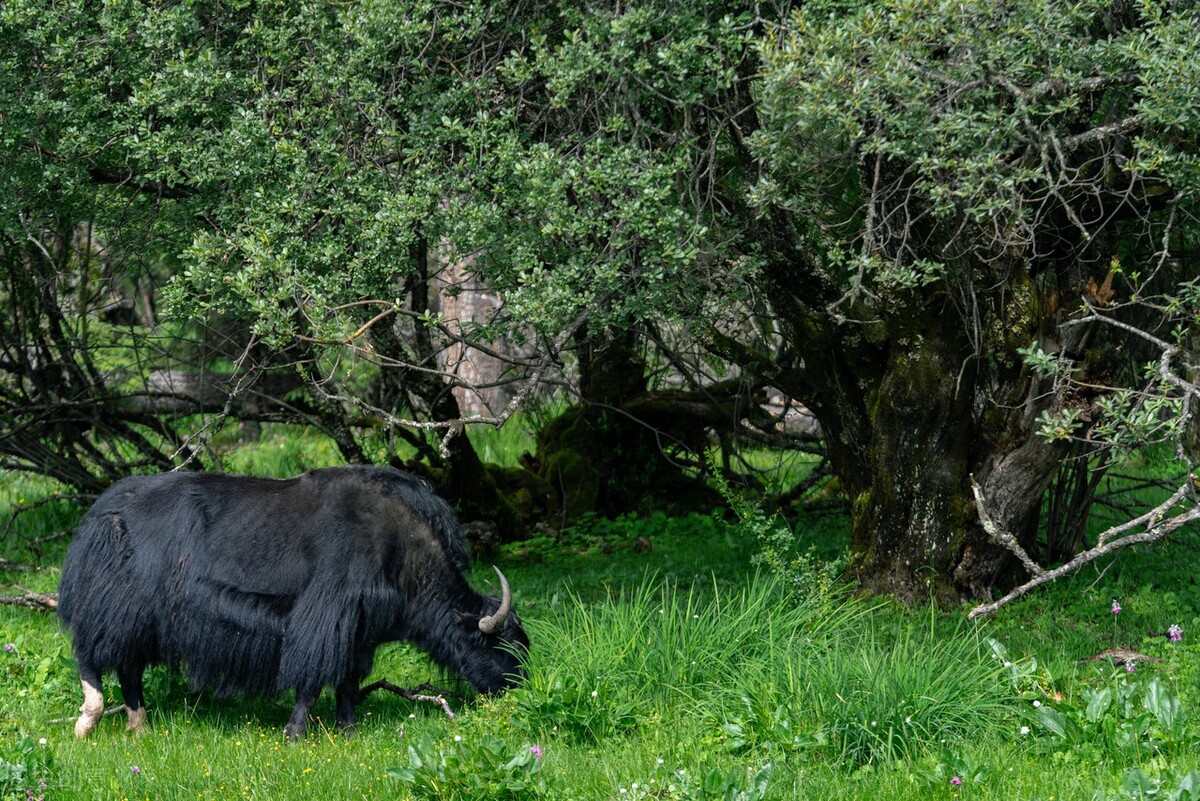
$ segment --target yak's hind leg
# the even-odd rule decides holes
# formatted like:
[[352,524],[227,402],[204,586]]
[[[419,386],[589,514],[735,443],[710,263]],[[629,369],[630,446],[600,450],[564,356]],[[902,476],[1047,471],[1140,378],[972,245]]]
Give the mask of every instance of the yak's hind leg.
[[138,667],[118,670],[118,677],[124,699],[127,714],[129,731],[140,733],[146,718],[146,709],[144,704],[143,677],[144,667]]
[[104,700],[100,672],[89,665],[80,664],[80,674],[84,697],[84,701],[80,708],[81,714],[75,725],[75,734],[77,738],[83,739],[94,729],[104,712]]
[[361,682],[371,673],[374,657],[374,650],[368,651],[357,651],[354,656],[353,666],[341,683],[335,688],[336,708],[336,726],[346,737],[353,737],[355,733],[355,722],[354,707],[358,699]]

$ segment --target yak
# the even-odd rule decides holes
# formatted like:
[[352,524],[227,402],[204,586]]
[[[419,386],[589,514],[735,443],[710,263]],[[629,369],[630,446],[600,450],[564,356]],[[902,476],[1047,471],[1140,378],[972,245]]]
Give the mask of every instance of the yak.
[[79,524],[66,557],[59,587],[59,615],[72,637],[85,699],[74,732],[86,738],[103,714],[102,674],[115,670],[123,694],[130,730],[140,730],[145,720],[142,673],[149,664],[165,664],[182,668],[194,688],[229,694],[272,696],[294,689],[295,706],[284,731],[291,740],[305,735],[310,709],[326,684],[335,690],[337,728],[352,734],[358,687],[371,670],[377,646],[389,641],[409,640],[485,694],[500,693],[522,680],[521,658],[530,642],[513,607],[510,587],[498,567],[502,598],[483,597],[465,580],[466,558],[459,523],[450,506],[419,478],[392,468],[348,466],[322,469],[281,480],[210,473],[175,472],[123,478],[100,495]]

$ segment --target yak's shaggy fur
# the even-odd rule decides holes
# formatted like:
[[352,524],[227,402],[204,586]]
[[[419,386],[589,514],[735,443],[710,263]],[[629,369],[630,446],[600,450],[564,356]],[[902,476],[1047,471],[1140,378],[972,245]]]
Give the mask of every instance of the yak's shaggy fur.
[[466,558],[458,521],[449,506],[418,478],[393,469],[357,466],[317,470],[286,481],[191,472],[125,478],[101,495],[83,519],[71,545],[60,580],[59,615],[71,632],[86,699],[75,733],[84,737],[97,724],[102,672],[116,670],[133,729],[143,721],[142,674],[147,664],[164,663],[182,666],[193,685],[225,694],[273,695],[294,688],[297,704],[286,730],[291,737],[304,735],[309,708],[326,684],[336,688],[338,726],[351,728],[357,687],[369,672],[379,643],[409,639],[482,692],[502,692],[522,675],[517,655],[529,645],[516,613],[510,611],[496,634],[481,631],[480,619],[497,611],[501,601],[475,593],[464,578]]

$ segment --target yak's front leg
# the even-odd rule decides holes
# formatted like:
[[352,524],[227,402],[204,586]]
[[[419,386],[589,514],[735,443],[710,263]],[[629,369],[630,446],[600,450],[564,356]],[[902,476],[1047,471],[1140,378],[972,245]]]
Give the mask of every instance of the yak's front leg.
[[352,737],[356,734],[355,723],[354,706],[358,699],[359,683],[356,678],[347,678],[335,688],[336,710],[336,725],[338,730],[348,737]]
[[336,707],[336,726],[345,736],[352,737],[356,734],[354,707],[359,700],[361,682],[371,673],[374,656],[374,651],[356,651],[352,668],[335,689]]
[[304,738],[307,732],[307,724],[310,711],[316,700],[319,693],[319,691],[310,693],[297,693],[297,697],[293,712],[285,728],[285,733],[289,741],[294,741]]

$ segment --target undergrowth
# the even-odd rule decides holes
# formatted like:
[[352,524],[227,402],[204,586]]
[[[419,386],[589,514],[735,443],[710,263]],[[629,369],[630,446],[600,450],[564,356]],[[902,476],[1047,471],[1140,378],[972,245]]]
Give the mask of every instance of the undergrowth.
[[[321,698],[308,740],[291,746],[281,736],[291,699],[219,699],[191,692],[176,672],[159,666],[147,673],[148,734],[126,734],[121,716],[106,718],[88,741],[76,743],[70,730],[80,699],[69,644],[51,615],[13,606],[0,609],[0,801],[67,799],[387,798],[456,799],[878,799],[1200,799],[1200,693],[1200,592],[1192,581],[1197,534],[1186,531],[1155,548],[1126,554],[1043,589],[981,624],[966,624],[961,610],[914,609],[853,597],[838,582],[846,519],[830,514],[789,527],[754,500],[725,489],[736,516],[630,516],[618,520],[586,519],[554,536],[506,547],[499,557],[533,641],[526,684],[502,697],[454,703],[454,720],[434,706],[376,693],[362,703],[356,739],[332,732],[333,700]],[[76,508],[47,482],[0,475],[0,518],[20,510],[2,553],[13,565],[0,568],[0,593],[21,587],[50,592]],[[450,682],[408,645],[381,648],[374,675],[404,686]],[[263,466],[251,457],[245,467],[284,470],[324,458],[320,453],[288,454],[303,436],[257,443],[286,456]],[[115,681],[105,683],[110,706],[120,702]],[[1111,648],[1136,657],[1108,659]]]

